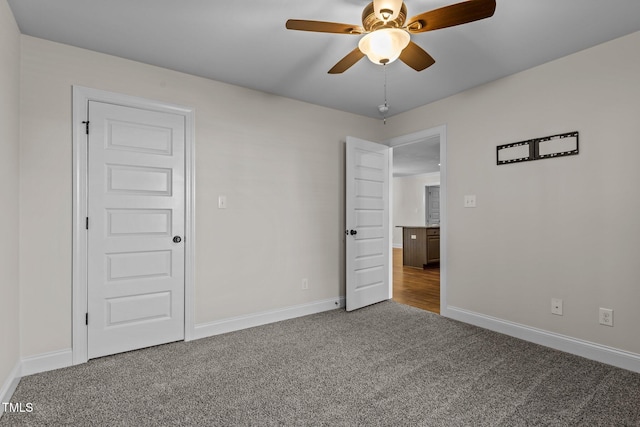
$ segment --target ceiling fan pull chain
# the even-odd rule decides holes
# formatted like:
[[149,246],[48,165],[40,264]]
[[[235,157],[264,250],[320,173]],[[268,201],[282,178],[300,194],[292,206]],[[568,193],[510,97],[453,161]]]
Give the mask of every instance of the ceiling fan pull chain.
[[383,115],[383,124],[387,125],[386,124],[386,113],[388,112],[389,108],[387,100],[387,64],[385,63],[383,64],[384,82],[384,104],[381,106],[380,111]]

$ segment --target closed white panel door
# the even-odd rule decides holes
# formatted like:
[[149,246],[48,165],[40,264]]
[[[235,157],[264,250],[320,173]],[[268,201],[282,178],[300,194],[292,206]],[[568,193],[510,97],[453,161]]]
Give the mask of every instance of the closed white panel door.
[[427,186],[425,192],[426,190],[426,196],[425,194],[427,208],[426,211],[426,224],[440,224],[440,186]]
[[185,187],[184,176],[185,154],[185,121],[184,116],[91,101],[89,105],[88,174],[88,357],[92,358],[184,339],[184,221]]
[[390,297],[389,268],[390,268],[389,251],[389,147],[379,144],[347,136],[346,151],[346,283],[346,310],[350,311],[391,298]]

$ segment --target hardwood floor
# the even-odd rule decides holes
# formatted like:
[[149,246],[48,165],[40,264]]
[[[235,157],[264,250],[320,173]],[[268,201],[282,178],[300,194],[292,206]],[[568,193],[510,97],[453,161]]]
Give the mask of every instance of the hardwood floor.
[[397,248],[393,248],[393,300],[398,302],[440,314],[440,270],[439,265],[425,269],[403,266],[402,257],[402,249]]

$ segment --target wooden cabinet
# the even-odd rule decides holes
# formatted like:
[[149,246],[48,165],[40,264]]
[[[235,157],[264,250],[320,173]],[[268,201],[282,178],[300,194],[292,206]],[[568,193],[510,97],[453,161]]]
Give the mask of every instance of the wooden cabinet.
[[439,262],[440,258],[440,229],[437,227],[403,227],[403,265],[421,268],[428,264],[432,263]]
[[426,261],[427,257],[426,250],[427,252],[426,239],[426,228],[417,228],[403,227],[403,265],[405,265],[422,268]]
[[438,262],[440,261],[440,228],[426,228],[427,233],[426,240],[426,254],[427,252],[426,260],[426,264]]

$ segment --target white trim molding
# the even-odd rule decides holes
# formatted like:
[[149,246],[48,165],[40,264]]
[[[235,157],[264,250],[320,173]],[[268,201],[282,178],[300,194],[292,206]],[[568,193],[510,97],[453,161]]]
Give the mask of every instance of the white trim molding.
[[199,339],[244,329],[268,324],[299,317],[345,307],[345,296],[334,298],[272,310],[219,320],[203,324],[196,325],[195,328],[193,339]]
[[446,317],[483,328],[528,341],[534,343],[617,367],[640,373],[640,354],[633,353],[591,342],[543,330],[493,317],[456,307],[448,306],[446,312]]
[[88,360],[87,329],[85,322],[85,315],[87,311],[87,238],[85,226],[85,219],[87,215],[87,162],[86,131],[84,122],[88,120],[88,101],[95,101],[181,115],[185,116],[185,235],[184,239],[185,249],[185,327],[184,335],[186,341],[193,339],[194,329],[195,243],[195,112],[193,108],[73,85],[73,113],[72,122],[73,156],[73,243],[72,257],[73,261],[72,284],[72,364],[84,363]]
[[73,362],[72,353],[72,349],[66,349],[64,350],[56,351],[23,358],[22,361],[21,375],[26,376],[62,368],[72,366]]
[[[334,298],[272,310],[225,319],[195,326],[190,335],[191,340],[197,339],[267,324],[345,307],[345,296]],[[21,377],[71,366],[77,364],[72,349],[61,350],[27,357],[21,360],[10,374],[6,382],[0,390],[0,399],[10,398],[18,384]]]
[[[20,381],[21,377],[21,364],[22,363],[18,362],[9,374],[5,382],[0,389],[0,403],[5,402],[10,402],[13,395]],[[0,409],[0,419],[5,411]]]

